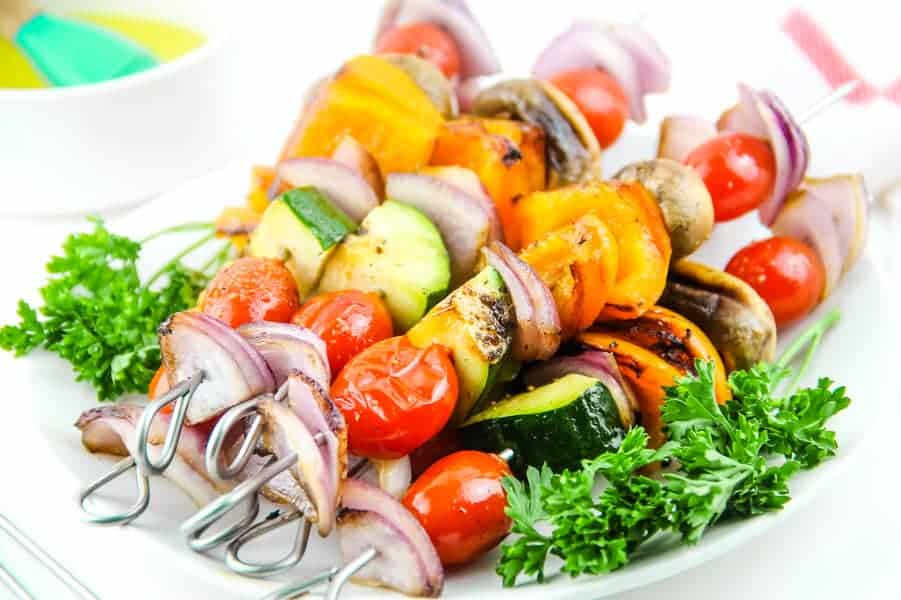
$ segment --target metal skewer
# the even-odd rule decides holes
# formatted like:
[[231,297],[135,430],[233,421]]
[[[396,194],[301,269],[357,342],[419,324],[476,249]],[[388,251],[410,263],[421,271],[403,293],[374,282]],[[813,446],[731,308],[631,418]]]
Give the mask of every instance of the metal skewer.
[[[180,436],[185,424],[185,418],[195,391],[204,379],[203,371],[198,371],[166,392],[163,396],[149,403],[143,411],[136,427],[136,438],[135,459],[140,469],[146,474],[160,474],[168,468],[175,456]],[[148,440],[153,421],[163,408],[173,402],[176,402],[159,458],[155,461],[150,457]]]
[[150,495],[149,477],[139,469],[135,469],[135,475],[138,497],[131,507],[119,513],[105,514],[98,514],[91,511],[85,506],[85,501],[98,490],[113,480],[137,466],[134,457],[129,457],[119,461],[114,465],[113,469],[81,490],[76,497],[83,514],[83,519],[87,522],[99,525],[126,525],[142,514],[149,507]]
[[[303,580],[283,586],[260,599],[261,600],[286,600],[296,597],[301,594],[308,592],[318,585],[325,582],[329,583],[323,600],[338,600],[341,591],[350,578],[373,560],[379,556],[377,549],[369,547],[342,567],[332,567]],[[514,451],[509,447],[497,453],[497,456],[508,463],[514,456]]]
[[[263,520],[244,530],[231,541],[226,549],[225,562],[229,569],[239,574],[257,577],[263,577],[287,570],[298,564],[303,558],[309,538],[312,523],[304,517],[304,513],[296,507],[286,511],[279,510],[272,513]],[[302,518],[303,524],[299,529],[291,550],[282,558],[267,562],[254,562],[241,558],[240,553],[245,545],[254,540],[293,522]],[[366,467],[368,461],[362,460],[348,471],[347,478],[353,478],[359,475]],[[317,435],[314,439],[319,442],[322,435]]]
[[[195,391],[203,380],[203,372],[198,372],[169,390],[164,395],[147,406],[144,410],[136,426],[136,437],[135,448],[131,449],[132,455],[116,463],[111,471],[88,485],[77,493],[77,501],[87,522],[100,525],[121,525],[128,524],[142,514],[149,507],[150,495],[149,474],[161,474],[171,464],[175,457],[187,409]],[[85,503],[88,498],[107,484],[135,467],[135,478],[138,495],[134,504],[124,511],[110,514],[98,514],[88,509]],[[151,446],[148,442],[150,430],[154,419],[163,407],[173,402],[177,402],[159,457],[155,462],[150,456]]]
[[[180,438],[185,426],[185,417],[195,392],[205,377],[203,372],[199,371],[166,392],[159,398],[148,404],[141,414],[135,429],[135,447],[131,449],[132,455],[116,463],[111,471],[85,487],[77,494],[77,500],[87,522],[101,525],[128,524],[142,514],[149,506],[150,496],[149,474],[163,474],[176,457]],[[121,512],[109,514],[99,514],[89,510],[85,503],[88,498],[110,482],[135,467],[137,498],[132,506]],[[254,496],[248,501],[247,512],[239,521],[224,531],[210,537],[191,539],[191,546],[198,551],[203,551],[229,541],[251,525],[259,513],[259,500]],[[211,475],[222,481],[233,479],[244,467],[251,456],[262,431],[261,424],[257,419],[248,430],[234,463],[228,467],[211,471]],[[165,439],[155,459],[151,453],[157,453],[158,446],[149,443],[150,432],[154,421],[164,407],[176,402],[166,433]],[[216,455],[224,454],[225,437],[231,430],[234,418],[227,428],[213,430],[223,434],[211,440],[208,446],[215,446]],[[245,404],[258,402],[265,394],[249,400]]]

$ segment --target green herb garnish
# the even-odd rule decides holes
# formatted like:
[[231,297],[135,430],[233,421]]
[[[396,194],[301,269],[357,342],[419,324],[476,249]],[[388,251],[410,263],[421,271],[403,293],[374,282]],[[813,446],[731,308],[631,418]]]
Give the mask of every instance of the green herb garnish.
[[[62,254],[51,258],[46,266],[50,279],[40,291],[44,303],[39,310],[20,299],[18,305],[19,324],[0,327],[0,347],[21,356],[41,347],[57,354],[72,364],[78,381],[87,381],[96,389],[99,401],[111,400],[128,393],[144,393],[161,360],[156,330],[160,322],[172,313],[194,307],[199,293],[208,283],[210,276],[228,258],[227,245],[200,269],[190,269],[181,262],[184,257],[210,241],[214,236],[211,224],[189,224],[166,229],[139,242],[110,233],[100,219],[93,219],[94,232],[72,234],[64,241]],[[209,233],[178,254],[142,284],[139,277],[137,264],[143,244],[164,234],[185,231],[205,231]]]
[[[843,387],[835,388],[829,379],[821,379],[815,387],[790,391],[807,366],[826,329],[838,320],[838,311],[833,311],[801,336],[776,363],[733,372],[728,379],[734,398],[721,407],[715,400],[713,363],[696,362],[696,375],[681,377],[667,392],[662,414],[670,440],[658,450],[647,449],[648,436],[640,426],[630,430],[618,450],[583,462],[581,470],[553,473],[546,467],[528,469],[525,484],[510,476],[503,481],[516,539],[503,545],[497,571],[506,586],[514,585],[520,575],[545,580],[545,564],[551,554],[563,560],[562,571],[572,576],[607,573],[626,564],[642,543],[661,532],[676,533],[684,543],[696,543],[708,528],[725,516],[746,517],[780,509],[790,499],[788,481],[798,470],[812,468],[837,451],[835,433],[825,428],[826,420],[850,404]],[[678,460],[679,470],[652,478],[638,471],[654,462]],[[787,393],[780,396],[778,387],[792,373],[788,366],[805,347],[808,351]]]

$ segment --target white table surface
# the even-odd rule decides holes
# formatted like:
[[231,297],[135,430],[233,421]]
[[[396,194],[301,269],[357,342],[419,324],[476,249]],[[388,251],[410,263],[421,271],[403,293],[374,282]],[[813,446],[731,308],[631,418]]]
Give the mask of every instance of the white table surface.
[[[897,476],[898,434],[901,400],[896,396],[847,471],[833,481],[819,499],[772,532],[719,559],[655,585],[619,597],[625,600],[689,599],[699,600],[728,598],[738,600],[817,598],[821,600],[901,598],[901,482]],[[99,529],[80,523],[71,498],[80,483],[43,444],[29,414],[29,389],[4,389],[5,422],[0,435],[0,512],[7,514],[105,598],[176,598],[166,586],[165,571],[188,569],[178,556],[164,555],[152,547],[141,557],[114,552],[120,537],[132,535],[127,528]],[[768,46],[777,35],[771,22],[787,9],[783,3],[765,2],[753,14],[750,3],[721,3],[716,9],[696,3],[690,10],[698,14],[686,21],[684,3],[644,3],[614,6],[605,14],[598,14],[600,3],[556,0],[545,20],[559,26],[576,14],[623,20],[644,18],[648,28],[657,33],[671,55],[677,72],[672,95],[652,102],[652,113],[658,116],[672,109],[712,114],[734,98],[734,81],[738,78],[783,91],[788,104],[810,102],[826,90],[812,74],[799,86],[793,71],[777,59],[759,61],[747,48],[752,44]],[[264,162],[274,156],[278,142],[293,118],[305,84],[328,64],[367,46],[376,8],[375,1],[283,2],[258,2],[242,24],[243,64],[235,66],[246,79],[247,122],[235,125],[245,127],[247,143],[237,154]],[[0,284],[0,323],[12,322],[17,298],[30,295],[44,280],[43,262],[72,226],[71,222],[0,221],[0,253],[4,283]],[[836,35],[848,35],[848,53],[872,66],[867,76],[880,83],[899,76],[897,60],[883,59],[889,43],[895,44],[893,56],[901,54],[901,42],[892,38],[900,17],[861,21],[858,1],[853,7],[824,7],[822,19]],[[857,110],[865,129],[841,131],[854,151],[839,157],[818,158],[819,164],[866,172],[878,160],[901,161],[901,141],[889,148],[876,132],[887,114],[898,125],[898,108],[877,105],[864,110],[839,107],[836,112]],[[510,4],[471,0],[505,59],[519,70],[529,63],[517,63],[519,47],[533,51],[553,27],[523,16],[512,21],[499,8]],[[698,19],[713,19],[728,26],[704,28],[706,40],[682,34],[699,30]],[[809,133],[815,149],[817,135],[830,135],[828,114]],[[550,3],[520,2],[524,13],[542,15]],[[875,171],[878,185],[901,173],[900,168]],[[6,353],[0,354],[0,375],[18,366]],[[0,543],[0,557],[10,550]]]

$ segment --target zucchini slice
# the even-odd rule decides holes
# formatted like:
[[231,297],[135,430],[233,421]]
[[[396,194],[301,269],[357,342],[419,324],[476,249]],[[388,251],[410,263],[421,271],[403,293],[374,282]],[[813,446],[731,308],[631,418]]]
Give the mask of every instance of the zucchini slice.
[[465,283],[437,305],[406,334],[413,345],[422,348],[435,343],[443,345],[451,350],[460,386],[459,398],[454,415],[454,423],[461,423],[477,405],[484,394],[497,379],[502,361],[508,353],[515,324],[512,301],[500,275],[494,268],[489,266]]
[[430,308],[446,295],[450,284],[450,260],[439,231],[429,219],[417,209],[395,201],[387,201],[371,211],[362,222],[358,233],[347,237],[326,264],[320,284],[320,291],[328,292],[352,289],[379,293],[384,300],[393,318],[396,331],[405,332],[422,318]]
[[260,222],[250,238],[249,251],[252,256],[275,258],[283,261],[295,278],[301,298],[308,296],[318,283],[324,266],[335,246],[356,228],[356,224],[344,213],[333,205],[324,194],[312,187],[301,187],[286,192],[272,202],[263,214]]
[[508,448],[514,452],[510,467],[521,475],[527,466],[541,467],[545,462],[554,470],[578,467],[582,460],[594,458],[604,452],[618,448],[626,433],[614,400],[608,390],[599,380],[578,374],[568,374],[548,384],[498,402],[472,417],[459,430],[465,447],[496,453]]

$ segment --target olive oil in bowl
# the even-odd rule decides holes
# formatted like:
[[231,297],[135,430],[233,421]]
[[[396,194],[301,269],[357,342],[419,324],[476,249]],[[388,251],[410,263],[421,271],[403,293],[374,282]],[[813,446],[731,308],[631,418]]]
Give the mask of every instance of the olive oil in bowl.
[[[187,27],[169,22],[146,17],[109,13],[74,13],[72,17],[98,26],[118,34],[141,46],[153,54],[160,62],[169,62],[187,54],[203,45],[205,39],[203,35]],[[8,40],[0,38],[0,88],[43,88],[48,86],[21,51]]]

